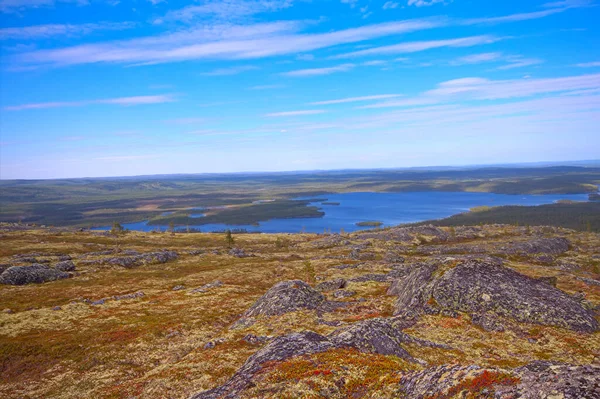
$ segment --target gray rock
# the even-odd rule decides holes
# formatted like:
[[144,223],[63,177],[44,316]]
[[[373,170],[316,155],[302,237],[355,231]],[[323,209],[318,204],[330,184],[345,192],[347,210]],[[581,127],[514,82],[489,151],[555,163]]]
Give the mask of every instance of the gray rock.
[[315,289],[322,292],[331,291],[339,289],[345,288],[347,284],[346,280],[342,278],[335,278],[337,279],[322,282],[316,285]]
[[34,264],[29,266],[12,266],[5,270],[0,276],[0,284],[19,285],[48,282],[71,277],[71,274],[59,270],[53,269],[45,265],[38,264]]
[[278,315],[304,309],[315,309],[319,307],[325,299],[323,295],[304,282],[299,280],[279,282],[271,288],[260,298],[244,313],[243,317],[254,317],[263,315],[267,316]]
[[70,272],[75,271],[76,268],[74,263],[70,260],[65,260],[67,261],[62,261],[55,264],[54,267],[57,271],[58,270],[66,272]]
[[537,254],[554,255],[559,255],[568,251],[571,245],[567,239],[562,237],[556,237],[552,238],[543,238],[522,242],[516,243],[510,246],[503,248],[503,252],[506,254],[527,255]]
[[336,290],[335,292],[334,290],[333,296],[336,298],[345,298],[350,297],[356,295],[356,293],[355,291],[347,290]]
[[220,280],[216,280],[212,282],[191,290],[190,293],[203,293],[215,288],[221,287],[223,284]]
[[253,256],[248,254],[242,249],[240,248],[233,248],[227,253],[231,256],[237,257],[239,258],[243,258]]
[[128,294],[118,295],[113,296],[112,299],[119,301],[120,300],[134,299],[144,297],[145,295],[143,291],[139,291],[132,293]]
[[421,237],[427,237],[430,242],[444,242],[448,240],[449,234],[441,229],[432,225],[424,225],[426,226],[408,227],[398,227],[380,231],[360,233],[355,237],[358,239],[376,239],[388,241],[396,241],[406,243],[412,243],[416,241]]
[[172,288],[172,291],[177,291],[186,289],[185,288],[185,286],[181,285],[177,285]]
[[395,313],[410,316],[425,313],[428,303],[433,300],[438,307],[479,316],[485,315],[506,317],[522,322],[532,323],[569,328],[577,331],[589,333],[598,330],[598,323],[594,318],[592,312],[584,308],[580,302],[571,296],[546,283],[519,273],[511,269],[492,263],[481,261],[465,261],[449,269],[432,264],[423,264],[415,268],[405,277],[394,282],[387,293],[398,296]]

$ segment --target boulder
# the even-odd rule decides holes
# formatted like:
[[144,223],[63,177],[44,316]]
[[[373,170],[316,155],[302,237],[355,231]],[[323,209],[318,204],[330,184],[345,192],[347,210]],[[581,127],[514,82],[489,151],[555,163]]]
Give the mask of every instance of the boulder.
[[555,237],[551,238],[543,238],[516,243],[502,249],[503,254],[527,255],[539,254],[550,255],[559,255],[568,251],[571,245],[567,239],[562,237]]
[[5,270],[0,276],[0,284],[18,285],[22,285],[36,283],[40,283],[62,279],[71,278],[71,274],[51,268],[45,265],[38,264],[34,264],[29,266],[12,266]]
[[431,306],[470,314],[480,318],[486,315],[493,318],[498,316],[510,318],[522,322],[561,327],[588,333],[598,330],[598,323],[591,312],[583,307],[578,300],[547,283],[521,274],[513,270],[494,263],[473,260],[460,263],[454,267],[442,266],[438,267],[434,264],[424,264],[414,268],[408,275],[394,282],[388,291],[389,294],[398,295],[395,314],[414,315],[425,313],[427,308]]
[[393,241],[405,243],[417,243],[423,238],[430,242],[447,242],[450,236],[448,233],[441,229],[432,225],[423,225],[425,226],[407,227],[398,227],[379,231],[359,233],[356,237],[358,239],[376,239],[388,241]]
[[67,260],[56,263],[54,266],[54,269],[66,272],[70,272],[75,271],[76,268],[74,263],[70,260]]
[[290,312],[306,309],[316,309],[324,302],[325,298],[322,294],[314,289],[304,282],[299,280],[292,280],[278,283],[271,288],[246,311],[243,316],[244,318],[260,316],[263,315],[268,316],[279,315]]
[[315,289],[322,292],[331,291],[332,291],[345,288],[347,284],[346,280],[342,278],[335,278],[337,279],[322,282],[316,285]]

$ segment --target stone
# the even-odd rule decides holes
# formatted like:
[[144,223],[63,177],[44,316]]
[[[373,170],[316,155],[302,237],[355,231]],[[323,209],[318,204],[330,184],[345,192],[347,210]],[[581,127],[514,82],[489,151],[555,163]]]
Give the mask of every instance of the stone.
[[220,287],[224,284],[219,280],[216,280],[212,282],[191,290],[190,293],[203,293],[208,291],[214,288]]
[[177,291],[186,289],[185,288],[185,286],[181,285],[177,285],[172,288],[172,291]]
[[56,263],[54,266],[54,269],[66,272],[71,272],[76,270],[75,264],[70,260],[67,260]]
[[347,284],[346,280],[342,278],[335,278],[337,279],[322,282],[316,285],[315,289],[322,292],[335,290],[345,288]]
[[0,276],[0,284],[17,285],[23,285],[35,283],[41,283],[63,279],[70,278],[71,274],[51,268],[45,265],[38,264],[34,264],[29,266],[13,266],[6,269]]

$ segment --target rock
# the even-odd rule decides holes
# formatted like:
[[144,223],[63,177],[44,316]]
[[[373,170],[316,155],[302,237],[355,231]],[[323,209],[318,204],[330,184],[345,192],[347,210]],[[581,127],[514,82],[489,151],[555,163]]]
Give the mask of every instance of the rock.
[[556,276],[542,276],[544,277],[539,277],[538,280],[550,285],[554,287],[556,287],[558,281]]
[[162,250],[164,251],[153,252],[137,255],[122,257],[116,257],[110,258],[105,260],[106,263],[123,267],[130,268],[146,264],[161,264],[178,258],[178,253],[174,251]]
[[364,252],[359,248],[354,248],[350,253],[348,257],[353,260],[359,260],[364,261],[375,260],[377,256],[373,253],[369,252]]
[[434,347],[446,347],[437,344],[415,338],[401,332],[400,329],[405,328],[409,325],[398,319],[370,319],[337,329],[327,337],[310,331],[290,334],[276,338],[247,359],[243,366],[227,381],[219,387],[193,395],[191,399],[237,398],[243,390],[252,385],[252,379],[265,363],[269,362],[280,361],[299,356],[318,353],[337,348],[354,348],[366,353],[388,354],[400,356],[409,360],[415,361],[399,344],[406,343],[412,343]]
[[92,302],[91,303],[90,305],[95,306],[103,305],[106,301],[106,298],[102,298],[104,299],[100,299]]
[[386,282],[391,280],[391,277],[387,274],[376,274],[370,273],[372,274],[367,274],[349,279],[350,282],[367,282],[371,281],[378,282]]
[[177,291],[186,289],[185,288],[185,286],[181,285],[177,285],[172,288],[172,291]]
[[410,399],[459,397],[477,397],[510,399],[527,398],[595,399],[600,397],[600,365],[572,365],[555,363],[543,361],[538,361],[513,370],[505,370],[494,368],[484,368],[474,365],[444,365],[430,368],[420,371],[405,373],[400,382],[399,397]]
[[261,345],[273,339],[273,337],[269,336],[257,336],[253,334],[246,334],[248,335],[244,336],[242,340],[252,345]]
[[202,293],[206,292],[211,289],[219,287],[220,287],[224,284],[219,280],[216,280],[212,282],[191,290],[190,293]]
[[424,238],[429,242],[444,242],[448,240],[449,234],[443,230],[432,225],[424,225],[426,226],[406,227],[398,227],[380,231],[359,233],[356,237],[358,239],[376,239],[388,241],[396,241],[406,243],[415,243]]
[[345,288],[347,284],[346,280],[342,278],[335,278],[337,279],[322,282],[315,286],[315,289],[322,292],[335,290]]
[[401,332],[401,328],[406,328],[409,324],[400,319],[380,318],[374,318],[354,323],[338,329],[331,333],[328,337],[338,349],[348,347],[357,349],[362,352],[386,355],[394,355],[406,360],[416,361],[402,346],[402,344],[411,343],[415,343],[424,346],[440,348],[449,348],[449,347],[418,339]]
[[237,257],[239,258],[243,258],[253,256],[248,254],[242,249],[240,248],[233,248],[227,253],[231,256]]
[[14,312],[13,310],[9,308],[4,308],[2,312],[6,314],[13,314]]
[[356,293],[355,291],[347,290],[336,290],[335,292],[334,290],[333,296],[336,298],[345,298],[350,297],[355,295]]
[[70,272],[75,271],[76,268],[74,263],[70,260],[65,260],[67,261],[62,261],[55,264],[54,267],[57,271],[58,270],[66,272]]
[[220,344],[226,341],[226,339],[224,338],[219,338],[212,341],[207,342],[203,347],[203,349],[208,350],[206,349],[211,349]]
[[538,254],[553,255],[559,255],[568,251],[571,245],[567,239],[562,237],[555,237],[553,238],[544,238],[516,243],[510,246],[503,248],[503,253],[507,254],[526,255]]
[[52,309],[52,310],[57,311],[61,310],[63,309],[59,306],[54,306]]
[[282,361],[292,357],[321,352],[334,348],[334,344],[325,337],[317,333],[306,331],[308,332],[294,333],[277,338],[248,358],[242,367],[227,381],[219,387],[193,395],[190,399],[239,398],[239,393],[251,385],[252,377],[260,370],[262,365],[268,362],[278,361]]
[[465,261],[451,268],[429,264],[422,264],[414,268],[409,274],[393,283],[387,293],[398,296],[395,313],[412,316],[424,313],[430,302],[434,302],[436,307],[477,315],[476,319],[485,315],[493,318],[498,316],[510,318],[522,322],[569,328],[577,331],[589,333],[598,330],[598,323],[591,312],[583,307],[579,301],[547,283],[526,276],[506,267],[482,261]]
[[145,295],[143,291],[139,291],[132,293],[128,294],[118,295],[113,296],[112,299],[119,301],[120,300],[134,299],[144,297]]
[[39,264],[34,264],[30,266],[12,266],[5,270],[0,276],[0,284],[19,285],[48,282],[71,277],[71,274],[59,270],[53,269],[47,266]]
[[394,252],[388,252],[384,255],[383,260],[387,263],[404,263],[405,259],[401,256],[398,254]]
[[204,251],[199,249],[200,250],[192,250],[188,251],[188,254],[191,255],[195,256],[196,255],[200,255],[204,253]]
[[593,279],[582,277],[575,277],[579,280],[589,285],[591,285],[600,286],[600,281]]
[[299,310],[308,309],[316,309],[324,302],[325,298],[322,294],[315,290],[303,281],[297,280],[279,282],[271,288],[260,298],[244,313],[243,317],[269,316],[278,315]]

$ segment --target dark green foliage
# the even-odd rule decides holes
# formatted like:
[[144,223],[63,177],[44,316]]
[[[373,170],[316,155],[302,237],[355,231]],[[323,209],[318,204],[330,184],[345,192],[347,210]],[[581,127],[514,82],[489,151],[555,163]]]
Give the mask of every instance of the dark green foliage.
[[579,203],[560,203],[537,206],[509,206],[493,207],[488,210],[458,214],[445,219],[423,222],[416,225],[429,224],[440,226],[451,226],[493,224],[497,223],[528,226],[543,225],[563,227],[583,231],[600,232],[600,202],[581,202]]

